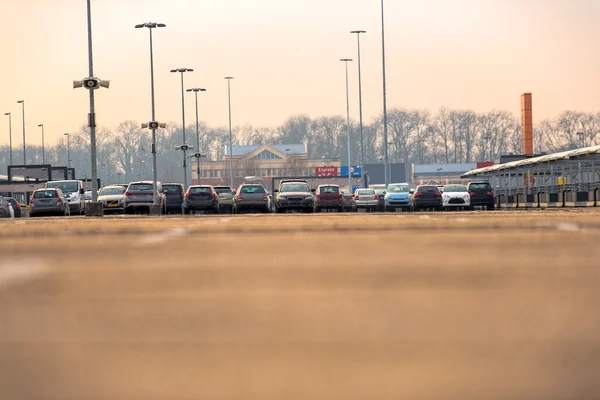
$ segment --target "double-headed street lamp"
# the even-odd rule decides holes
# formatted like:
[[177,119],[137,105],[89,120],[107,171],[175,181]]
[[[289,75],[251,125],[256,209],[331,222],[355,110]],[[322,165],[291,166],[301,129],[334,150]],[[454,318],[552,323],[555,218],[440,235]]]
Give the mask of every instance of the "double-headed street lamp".
[[347,139],[348,161],[348,177],[349,191],[352,192],[351,160],[350,141],[350,118],[349,95],[349,90],[348,67],[348,62],[352,62],[352,59],[341,59],[340,61],[345,62],[346,76],[346,92],[347,114]]
[[357,35],[358,53],[358,69],[359,91],[359,112],[360,134],[360,149],[361,181],[361,185],[365,184],[363,183],[364,166],[364,150],[363,127],[363,118],[362,95],[362,89],[361,66],[361,54],[360,39],[360,35],[367,32],[363,30],[356,30],[350,32]]
[[[196,141],[197,151],[200,152],[199,128],[198,109],[198,92],[204,92],[207,90],[203,88],[192,88],[185,90],[188,92],[194,92],[195,96],[196,114]],[[201,169],[200,168],[200,157],[195,157],[197,164],[197,184],[200,184]],[[195,154],[200,154],[199,152]]]
[[231,104],[231,80],[235,78],[229,76],[224,78],[228,81],[228,90],[229,124],[229,145],[230,167],[230,187],[234,188],[233,187],[233,170],[232,137],[232,127]]
[[70,166],[70,133],[64,133],[64,136],[67,136],[67,167],[69,170]]
[[9,120],[9,157],[10,165],[13,165],[13,158],[12,139],[12,123],[11,114],[12,113],[8,112],[4,114],[4,115],[8,116]]
[[184,181],[184,186],[187,191],[187,164],[186,157],[187,157],[186,153],[188,149],[186,142],[185,129],[186,129],[185,124],[185,112],[184,83],[183,74],[186,72],[193,72],[193,69],[185,68],[177,68],[170,71],[172,73],[180,73],[181,77],[181,87],[182,109],[182,121],[183,141],[183,145],[178,147],[183,151],[183,159]]
[[160,215],[161,211],[158,202],[157,179],[157,166],[156,143],[156,128],[167,126],[156,121],[155,112],[155,95],[154,84],[153,61],[153,42],[152,29],[166,27],[166,25],[162,23],[154,23],[146,23],[135,25],[135,28],[149,28],[150,46],[150,62],[151,84],[151,121],[146,124],[142,124],[142,128],[149,128],[152,133],[152,146],[151,150],[152,156],[153,180],[153,203],[149,213],[152,215]]
[[88,115],[88,125],[90,129],[90,148],[92,191],[92,201],[86,208],[86,213],[90,216],[103,216],[103,208],[102,204],[98,202],[98,182],[97,159],[96,130],[95,103],[94,92],[101,87],[109,88],[109,81],[101,80],[94,76],[93,67],[92,35],[91,14],[91,0],[87,0],[87,19],[88,41],[88,77],[78,81],[73,81],[73,88],[85,87],[89,92],[90,111]]
[[44,124],[39,124],[38,127],[41,127],[42,141],[42,164],[45,164],[45,151],[44,134]]
[[23,165],[27,165],[26,156],[26,144],[25,123],[25,104],[24,100],[20,100],[16,102],[19,104],[22,104],[22,118],[23,142]]

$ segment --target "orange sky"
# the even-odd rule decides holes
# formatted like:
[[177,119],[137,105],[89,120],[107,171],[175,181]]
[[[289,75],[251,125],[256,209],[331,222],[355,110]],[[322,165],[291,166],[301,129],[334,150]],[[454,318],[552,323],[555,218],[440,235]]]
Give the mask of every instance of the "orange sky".
[[[97,91],[97,124],[112,128],[125,119],[148,121],[150,117],[148,30],[134,30],[134,24],[150,21],[164,22],[168,27],[155,31],[154,37],[157,120],[181,122],[180,80],[168,70],[181,66],[196,69],[185,77],[187,87],[202,86],[209,90],[200,95],[201,119],[213,126],[227,126],[227,96],[225,76],[232,75],[233,125],[277,126],[292,114],[332,115],[345,113],[345,75],[341,57],[356,57],[356,38],[348,32],[357,28],[369,31],[363,38],[363,83],[365,119],[369,120],[382,112],[380,11],[378,0],[92,0],[95,74],[111,81],[111,89]],[[600,111],[600,55],[596,45],[600,32],[600,0],[386,0],[386,28],[389,107],[424,108],[434,112],[442,106],[480,111],[503,109],[519,114],[521,92],[533,91],[534,122],[569,109],[593,112]],[[71,81],[87,76],[86,0],[3,0],[0,27],[0,114],[4,119],[0,126],[0,143],[8,143],[8,122],[3,112],[13,112],[13,133],[21,130],[21,110],[16,100],[25,99],[28,143],[38,140],[40,122],[45,124],[47,141],[52,142],[86,122],[89,97],[84,89],[73,90]],[[351,65],[351,117],[358,119],[357,80],[356,65]],[[194,116],[193,95],[186,94],[186,120],[192,123]]]

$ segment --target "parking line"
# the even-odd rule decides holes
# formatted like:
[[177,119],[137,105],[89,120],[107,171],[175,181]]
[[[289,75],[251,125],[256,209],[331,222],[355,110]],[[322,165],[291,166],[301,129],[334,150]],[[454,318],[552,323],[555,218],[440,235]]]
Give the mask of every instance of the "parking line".
[[142,238],[138,244],[138,246],[147,246],[162,243],[172,238],[184,236],[188,230],[184,228],[176,228],[169,231],[163,233],[150,235]]
[[0,263],[0,287],[6,287],[22,283],[39,277],[49,272],[49,270],[46,265],[36,260],[22,259],[24,260],[6,260]]

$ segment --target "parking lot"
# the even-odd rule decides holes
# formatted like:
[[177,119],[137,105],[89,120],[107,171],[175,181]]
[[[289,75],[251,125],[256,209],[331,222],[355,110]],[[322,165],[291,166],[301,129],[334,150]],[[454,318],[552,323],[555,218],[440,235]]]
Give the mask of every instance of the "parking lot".
[[115,216],[92,219],[83,217],[0,220],[0,392],[2,399],[170,400],[213,399],[593,399],[600,391],[596,370],[600,370],[600,315],[598,311],[600,278],[600,212],[590,209],[477,212],[312,214],[280,215]]

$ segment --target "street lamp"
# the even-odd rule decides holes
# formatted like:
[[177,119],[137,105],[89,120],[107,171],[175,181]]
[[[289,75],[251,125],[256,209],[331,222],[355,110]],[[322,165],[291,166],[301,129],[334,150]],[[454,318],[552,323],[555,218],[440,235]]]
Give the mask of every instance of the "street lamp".
[[[207,90],[203,88],[193,88],[185,90],[188,92],[194,92],[195,96],[196,114],[196,141],[197,151],[200,152],[199,130],[198,107],[198,92],[204,92]],[[195,157],[197,162],[197,183],[199,186],[200,182],[201,173],[200,166],[200,157]],[[200,154],[199,152],[195,154]]]
[[13,165],[13,159],[12,140],[12,123],[11,114],[12,113],[8,112],[4,114],[4,115],[8,116],[9,120],[9,157],[10,165]]
[[360,39],[360,35],[366,33],[366,31],[360,30],[351,31],[351,33],[357,35],[358,52],[358,69],[359,91],[359,113],[360,135],[360,149],[361,181],[361,185],[363,185],[364,169],[364,151],[363,128],[363,118],[362,95],[362,89],[361,66],[361,54]]
[[[389,164],[388,155],[388,149],[387,145],[388,139],[387,111],[387,102],[386,67],[385,44],[385,37],[384,14],[384,0],[381,0],[381,8],[382,30],[382,65],[383,87],[383,123],[384,137],[383,141],[384,147],[384,164]],[[388,171],[386,166],[385,171],[385,187],[389,184],[389,178],[387,173]]]
[[285,167],[285,176],[287,177],[289,173],[288,169],[289,163],[289,152],[292,151],[288,148],[287,148],[284,150],[286,154]]
[[350,119],[349,96],[349,90],[348,67],[348,62],[352,62],[352,59],[340,59],[340,61],[345,63],[346,79],[346,92],[347,114],[347,140],[348,162],[348,177],[349,191],[352,192],[351,168],[351,162],[350,139]]
[[[388,162],[387,165],[387,170],[389,182],[390,184],[392,181],[392,173],[391,162]],[[387,142],[389,149],[389,147],[394,145],[394,143],[390,141],[391,142]],[[396,156],[396,153],[395,154]]]
[[64,133],[64,136],[67,136],[67,167],[69,170],[70,166],[70,133]]
[[151,148],[152,156],[153,180],[153,203],[149,213],[152,215],[161,215],[160,205],[158,203],[157,178],[157,167],[156,144],[156,129],[162,125],[156,121],[155,112],[155,98],[154,83],[153,60],[153,42],[152,29],[166,27],[166,25],[162,23],[144,23],[142,24],[135,25],[135,28],[149,28],[150,46],[150,63],[151,85],[151,121],[146,125],[151,129],[152,135],[152,150]]
[[182,119],[183,141],[183,145],[179,147],[183,152],[183,159],[184,181],[184,186],[187,190],[187,170],[186,155],[187,149],[185,131],[185,110],[184,87],[184,83],[183,74],[186,72],[193,72],[193,69],[185,68],[179,68],[177,69],[173,69],[169,72],[174,73],[180,73],[181,77],[181,87],[182,109]]
[[39,124],[38,127],[41,127],[42,139],[42,164],[45,164],[45,152],[44,135],[44,124]]
[[580,143],[580,147],[582,148],[585,147],[585,133],[583,132],[577,132],[576,134],[578,135]]
[[442,182],[442,174],[443,168],[437,168],[437,170],[439,177],[439,183],[441,186]]
[[233,165],[232,142],[232,134],[231,101],[231,80],[235,78],[230,76],[225,78],[228,82],[228,93],[229,115],[229,143],[230,165],[230,187],[234,188],[233,187]]
[[89,73],[88,77],[78,81],[73,81],[73,87],[78,88],[85,87],[89,92],[90,111],[88,115],[88,125],[90,129],[90,147],[91,169],[92,191],[92,200],[86,209],[86,213],[90,216],[103,216],[103,208],[102,204],[98,202],[98,183],[96,133],[95,104],[94,96],[95,90],[101,87],[108,88],[110,83],[108,80],[101,80],[94,76],[93,69],[92,35],[91,14],[91,0],[87,0],[87,19],[88,41],[88,65]]
[[23,160],[24,165],[27,165],[26,156],[26,144],[25,123],[25,104],[24,100],[20,100],[16,103],[22,104],[22,115],[23,121],[22,120],[23,139]]

